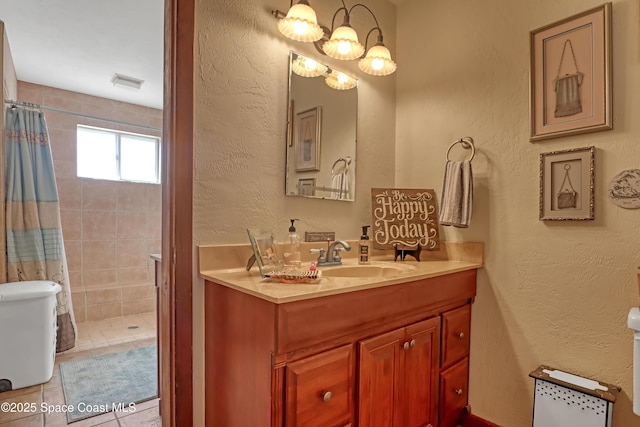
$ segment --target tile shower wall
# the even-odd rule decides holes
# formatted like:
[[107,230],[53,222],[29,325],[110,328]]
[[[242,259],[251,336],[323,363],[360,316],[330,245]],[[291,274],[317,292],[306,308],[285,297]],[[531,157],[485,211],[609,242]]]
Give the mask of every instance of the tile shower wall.
[[[62,226],[68,263],[74,308],[77,321],[94,320],[155,311],[154,269],[149,254],[161,252],[161,185],[77,178],[76,173],[76,126],[80,124],[157,136],[161,136],[161,132],[44,110],[50,137],[60,201]],[[74,112],[158,128],[162,127],[162,111],[154,109],[19,81],[18,94],[20,100]]]

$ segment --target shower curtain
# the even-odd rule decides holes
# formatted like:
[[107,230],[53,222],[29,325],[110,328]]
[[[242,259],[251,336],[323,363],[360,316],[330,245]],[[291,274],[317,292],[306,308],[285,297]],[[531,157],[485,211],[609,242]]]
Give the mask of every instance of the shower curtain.
[[49,280],[60,284],[63,290],[57,294],[57,336],[56,351],[60,352],[75,347],[76,327],[72,306],[68,271],[61,226],[59,202],[51,151],[44,115],[41,111],[12,106],[6,109],[5,132],[6,224],[7,278],[9,282],[33,280]]

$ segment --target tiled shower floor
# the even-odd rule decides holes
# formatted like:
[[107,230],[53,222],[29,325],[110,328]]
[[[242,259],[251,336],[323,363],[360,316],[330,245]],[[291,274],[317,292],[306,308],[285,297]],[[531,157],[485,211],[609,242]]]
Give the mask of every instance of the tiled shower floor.
[[[52,379],[44,384],[7,392],[0,393],[0,427],[52,427],[67,426],[66,413],[14,413],[2,411],[2,403],[9,402],[35,403],[38,408],[42,402],[52,405],[64,405],[64,399],[59,370],[59,362],[81,359],[103,354],[127,350],[156,343],[156,313],[141,314],[103,320],[78,323],[78,336],[76,348],[57,355]],[[136,405],[136,412],[116,414],[112,412],[69,424],[74,427],[100,426],[105,427],[149,427],[161,425],[158,409],[158,398]],[[131,326],[138,326],[130,329]]]

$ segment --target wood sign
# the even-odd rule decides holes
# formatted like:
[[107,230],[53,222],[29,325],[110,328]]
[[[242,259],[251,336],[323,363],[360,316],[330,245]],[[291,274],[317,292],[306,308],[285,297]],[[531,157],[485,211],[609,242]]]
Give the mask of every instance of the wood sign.
[[438,222],[436,202],[434,190],[430,189],[380,189],[372,188],[371,192],[372,202],[372,230],[373,248],[378,249],[407,249],[421,247],[427,250],[439,250]]

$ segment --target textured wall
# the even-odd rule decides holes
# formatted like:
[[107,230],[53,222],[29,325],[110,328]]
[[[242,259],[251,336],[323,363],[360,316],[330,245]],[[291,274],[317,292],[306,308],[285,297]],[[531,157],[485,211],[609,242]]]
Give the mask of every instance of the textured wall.
[[[369,187],[393,183],[393,144],[395,128],[394,77],[365,77],[354,62],[327,61],[362,79],[359,91],[358,153],[359,171],[355,203],[303,199],[284,196],[285,149],[287,109],[288,56],[290,48],[320,59],[313,46],[287,40],[277,32],[276,21],[269,12],[276,8],[287,10],[288,2],[280,1],[242,0],[198,3],[196,13],[196,93],[194,221],[196,241],[210,243],[237,243],[246,241],[246,227],[270,227],[286,236],[289,217],[301,218],[300,230],[334,230],[340,238],[359,237],[359,224],[369,222]],[[384,41],[394,49],[394,8],[382,1],[371,2],[371,7],[384,17],[381,24],[388,34]],[[338,4],[333,9],[321,4],[315,5],[320,21],[327,24]],[[371,17],[355,13],[355,16],[372,20],[367,25],[374,25]],[[356,29],[359,22],[354,18]]]
[[[622,427],[640,426],[640,419],[632,414],[632,333],[626,326],[626,317],[630,307],[638,304],[635,270],[640,263],[640,210],[625,210],[614,205],[607,199],[606,188],[610,179],[621,170],[640,167],[640,120],[640,79],[639,7],[637,1],[613,1],[613,70],[614,130],[537,142],[529,143],[529,31],[599,5],[599,1],[567,0],[560,1],[494,0],[475,2],[457,0],[405,0],[397,9],[397,39],[399,68],[397,82],[396,186],[434,186],[440,192],[446,150],[455,139],[468,135],[474,137],[478,151],[474,162],[475,192],[474,215],[469,229],[444,229],[446,240],[485,241],[486,267],[479,272],[478,295],[473,308],[470,389],[470,402],[474,412],[505,427],[531,426],[533,380],[527,374],[542,363],[623,387],[615,407],[613,424]],[[538,220],[539,153],[594,145],[596,149],[595,221],[579,222],[543,222]]]
[[[359,70],[355,62],[344,64],[333,61],[333,65],[361,78],[359,90],[358,155],[358,177],[355,203],[284,196],[284,184],[288,69],[288,56],[291,49],[321,59],[314,47],[286,39],[278,33],[275,20],[269,11],[276,9],[287,10],[290,2],[283,0],[235,0],[207,1],[201,0],[196,3],[195,69],[194,212],[194,244],[247,243],[246,227],[265,227],[277,231],[282,238],[286,238],[289,218],[301,218],[297,229],[301,234],[308,230],[335,231],[338,238],[352,239],[360,236],[360,225],[370,222],[370,187],[392,186],[394,177],[395,99],[395,77],[367,77]],[[194,392],[196,422],[202,422],[203,366],[203,286],[199,278],[194,277]],[[374,0],[366,2],[375,12],[385,33],[385,42],[395,53],[395,7],[383,0]],[[333,13],[341,4],[337,1],[328,2],[314,1],[313,5],[322,24],[329,25]],[[356,28],[373,26],[372,17],[356,10],[351,24]]]

